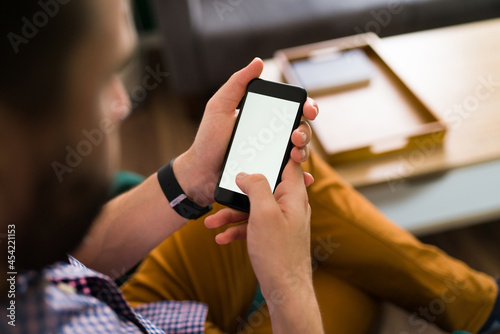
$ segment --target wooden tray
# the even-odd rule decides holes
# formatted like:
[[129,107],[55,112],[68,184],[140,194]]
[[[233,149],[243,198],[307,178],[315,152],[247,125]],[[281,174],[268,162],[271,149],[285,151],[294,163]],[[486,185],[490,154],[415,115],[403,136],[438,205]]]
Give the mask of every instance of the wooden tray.
[[315,122],[311,122],[317,147],[326,159],[332,164],[362,160],[405,150],[421,149],[442,143],[446,132],[445,124],[405,83],[391,68],[376,49],[380,40],[373,32],[349,37],[277,51],[274,58],[280,69],[285,81],[292,84],[301,85],[291,67],[291,62],[307,58],[322,52],[344,51],[357,48],[365,52],[374,67],[373,74],[369,84],[336,92],[320,94],[312,96],[319,104],[320,114]]

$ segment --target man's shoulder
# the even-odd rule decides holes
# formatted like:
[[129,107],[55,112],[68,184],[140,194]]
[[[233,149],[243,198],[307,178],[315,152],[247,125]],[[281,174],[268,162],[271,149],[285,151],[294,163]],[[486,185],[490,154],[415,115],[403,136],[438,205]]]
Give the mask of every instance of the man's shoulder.
[[104,280],[111,280],[107,276],[90,269],[73,257],[68,254],[68,262],[59,262],[45,268],[43,273],[47,281],[52,282],[58,283],[62,280],[74,280],[83,279],[89,277],[97,277]]
[[[96,277],[100,275],[82,265],[69,262],[56,263],[38,272],[32,271],[19,273],[16,280],[16,295],[14,309],[15,319],[23,319],[22,323],[16,321],[15,327],[9,328],[0,328],[2,333],[12,333],[23,332],[23,328],[34,333],[58,332],[58,329],[68,326],[85,329],[92,317],[94,317],[107,307],[104,303],[90,295],[82,293],[82,289],[88,289],[90,285],[86,285],[86,280],[91,277]],[[120,322],[118,316],[112,312],[106,312],[106,322]]]

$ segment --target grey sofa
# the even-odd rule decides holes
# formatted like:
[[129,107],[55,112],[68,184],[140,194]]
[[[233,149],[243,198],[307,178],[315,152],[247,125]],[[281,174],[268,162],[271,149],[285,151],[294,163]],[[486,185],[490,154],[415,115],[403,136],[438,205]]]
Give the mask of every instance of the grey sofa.
[[171,74],[170,78],[176,91],[180,93],[209,93],[216,89],[236,70],[243,66],[256,56],[264,58],[272,56],[275,50],[288,47],[370,31],[378,33],[381,37],[461,23],[500,16],[500,0],[494,0],[153,0],[153,8],[163,37],[166,66]]

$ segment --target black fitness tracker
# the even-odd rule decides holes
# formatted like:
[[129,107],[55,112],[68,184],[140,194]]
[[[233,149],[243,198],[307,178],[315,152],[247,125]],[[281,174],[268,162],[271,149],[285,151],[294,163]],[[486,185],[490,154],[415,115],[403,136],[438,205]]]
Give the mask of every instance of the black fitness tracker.
[[168,200],[172,208],[181,216],[188,219],[197,219],[212,210],[212,206],[202,207],[197,204],[187,197],[176,179],[173,169],[174,158],[170,162],[170,163],[161,168],[157,173],[158,179],[163,192]]

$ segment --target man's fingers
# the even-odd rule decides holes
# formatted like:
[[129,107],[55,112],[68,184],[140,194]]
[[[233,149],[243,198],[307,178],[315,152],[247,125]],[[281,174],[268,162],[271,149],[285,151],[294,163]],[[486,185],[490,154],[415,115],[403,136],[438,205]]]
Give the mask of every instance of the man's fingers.
[[276,190],[278,201],[282,200],[286,202],[298,212],[304,213],[304,209],[307,216],[310,217],[310,208],[307,190],[306,189],[315,181],[311,174],[303,172],[303,171],[300,165],[290,161],[287,165],[283,173],[282,182],[287,184],[283,189]]
[[232,226],[223,232],[217,235],[215,239],[216,243],[222,245],[230,243],[234,241],[247,239],[246,238],[247,234],[247,227],[248,223],[244,223],[236,226]]
[[230,224],[242,222],[248,220],[248,213],[243,212],[229,208],[225,208],[210,216],[205,219],[205,226],[211,229],[218,228]]
[[297,147],[293,147],[291,153],[291,159],[297,163],[301,163],[306,162],[309,158],[310,151],[308,147],[309,146],[306,146],[302,148]]
[[319,113],[319,109],[318,105],[315,100],[311,99],[313,98],[308,98],[304,106],[303,110],[303,114],[305,118],[311,121],[315,119],[318,115]]
[[263,61],[259,58],[255,58],[251,63],[244,68],[233,74],[230,78],[218,91],[210,100],[208,104],[212,105],[216,110],[228,112],[233,112],[237,107],[240,101],[244,95],[248,84],[253,79],[259,77],[263,70]]
[[304,181],[306,188],[310,186],[314,183],[314,178],[310,173],[304,172]]
[[303,147],[310,143],[312,132],[312,131],[309,124],[306,121],[302,122],[301,123],[297,129],[293,131],[291,138],[293,145],[297,147]]
[[295,184],[303,184],[303,172],[301,167],[299,163],[295,162],[292,160],[290,160],[285,167],[285,168],[282,175],[282,181],[289,181]]
[[307,184],[311,181],[309,177],[304,174],[300,165],[292,160],[289,161],[284,170],[282,176],[282,183],[278,186],[276,190],[275,195],[278,200],[283,196],[293,196],[288,200],[297,204],[295,205],[300,205],[305,198],[307,203],[307,195],[306,188]]

